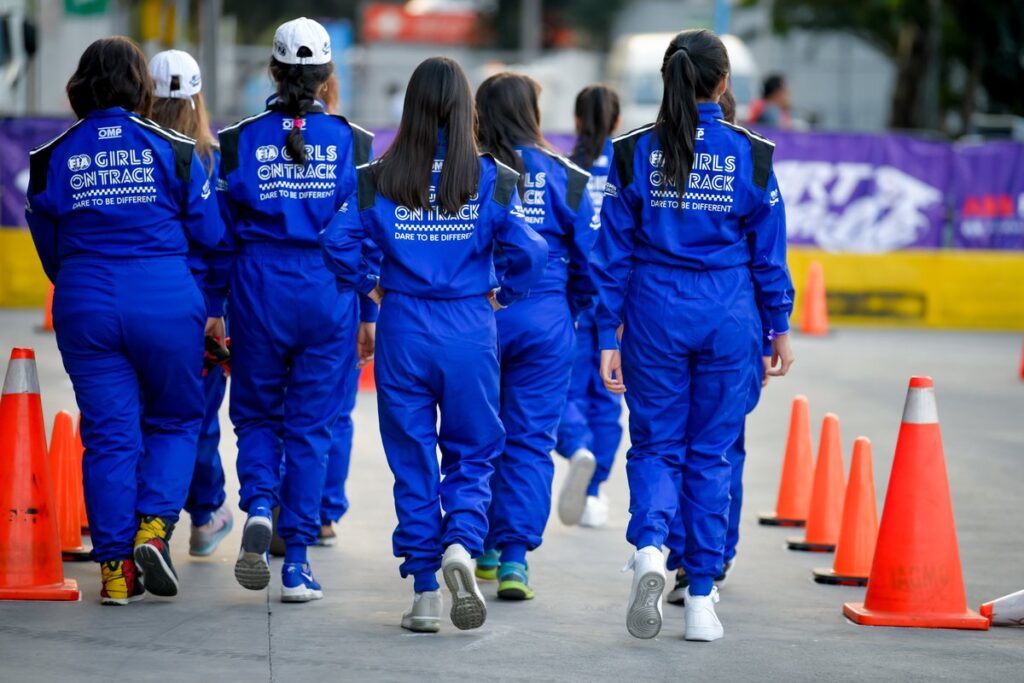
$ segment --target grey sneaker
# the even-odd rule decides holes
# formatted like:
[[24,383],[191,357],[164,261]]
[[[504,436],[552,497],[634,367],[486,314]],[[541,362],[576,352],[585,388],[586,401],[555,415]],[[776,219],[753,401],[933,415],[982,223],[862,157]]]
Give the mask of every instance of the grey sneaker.
[[402,628],[415,632],[430,633],[437,633],[440,629],[440,621],[443,608],[443,598],[440,590],[425,592],[415,594],[411,610],[403,615],[401,623]]
[[446,549],[442,561],[442,574],[452,597],[450,616],[454,625],[461,630],[477,629],[485,623],[487,612],[484,598],[477,585],[474,572],[474,564],[465,548],[459,544],[453,544]]
[[233,526],[233,516],[226,503],[212,513],[210,520],[205,524],[199,526],[193,525],[191,529],[190,542],[190,555],[204,557],[212,554],[221,540],[229,534]]
[[272,524],[270,516],[256,515],[250,515],[247,520],[243,531],[241,547],[234,569],[235,578],[241,586],[250,590],[264,590],[270,582],[270,570],[267,554],[272,534]]
[[579,449],[571,456],[569,469],[559,495],[558,506],[558,515],[563,524],[571,526],[579,524],[586,508],[587,496],[587,491],[596,467],[596,458],[589,450]]

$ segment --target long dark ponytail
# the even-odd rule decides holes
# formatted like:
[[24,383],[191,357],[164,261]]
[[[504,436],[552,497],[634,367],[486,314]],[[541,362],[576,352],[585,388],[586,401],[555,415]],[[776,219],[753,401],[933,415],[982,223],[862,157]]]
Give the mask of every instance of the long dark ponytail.
[[[294,163],[304,165],[307,159],[302,128],[305,116],[314,106],[321,88],[332,74],[334,69],[333,63],[314,65],[285,64],[272,57],[270,64],[270,73],[277,85],[277,107],[295,120],[286,138],[286,148]],[[302,51],[309,48],[300,48],[300,56]]]
[[445,57],[433,57],[422,62],[412,74],[406,92],[402,117],[396,137],[390,148],[372,168],[378,191],[393,202],[412,208],[431,209],[430,187],[439,129],[447,133],[447,146],[437,193],[437,204],[450,214],[456,214],[478,189],[480,166],[475,138],[476,118],[471,89],[467,77],[456,61]]
[[585,169],[589,169],[600,155],[606,141],[615,128],[620,116],[620,104],[618,94],[609,87],[602,85],[591,85],[583,89],[578,95],[575,102],[575,116],[577,121],[578,133],[574,148],[570,156],[573,162]]
[[523,186],[525,168],[521,158],[516,151],[515,146],[532,146],[547,150],[552,149],[541,133],[539,99],[541,87],[535,80],[525,75],[508,72],[503,72],[490,77],[481,84],[476,93],[476,105],[479,118],[478,137],[480,148],[520,173],[520,190]]
[[696,134],[699,116],[697,100],[711,98],[724,77],[729,73],[729,60],[725,46],[714,33],[705,29],[683,31],[674,37],[666,51],[662,66],[664,93],[656,124],[656,129],[664,157],[666,176],[673,181],[680,196],[685,193],[694,158]]

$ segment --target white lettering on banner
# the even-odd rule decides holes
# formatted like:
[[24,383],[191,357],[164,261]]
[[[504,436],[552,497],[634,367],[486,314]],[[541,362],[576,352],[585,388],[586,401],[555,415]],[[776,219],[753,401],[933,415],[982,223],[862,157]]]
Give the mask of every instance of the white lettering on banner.
[[786,203],[787,229],[790,236],[813,239],[818,245],[828,250],[867,253],[881,253],[895,250],[912,244],[930,228],[930,220],[925,211],[942,202],[942,191],[894,167],[860,163],[786,160],[775,162],[775,170]]

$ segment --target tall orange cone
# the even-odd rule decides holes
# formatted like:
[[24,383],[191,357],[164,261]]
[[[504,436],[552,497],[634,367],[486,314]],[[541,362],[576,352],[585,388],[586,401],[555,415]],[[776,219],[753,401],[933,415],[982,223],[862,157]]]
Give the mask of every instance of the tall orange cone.
[[825,281],[823,268],[820,262],[814,261],[809,266],[805,287],[803,293],[803,301],[800,331],[806,335],[820,336],[828,333],[829,327]]
[[89,552],[82,544],[81,525],[79,505],[81,475],[76,476],[75,469],[79,467],[74,435],[74,421],[72,415],[64,410],[55,416],[50,448],[50,464],[53,476],[54,500],[58,523],[62,556],[65,561],[85,561],[89,559]]
[[50,332],[54,331],[52,310],[54,295],[54,287],[51,283],[49,287],[44,312],[44,320],[42,325],[39,329],[39,331]]
[[931,377],[912,377],[910,382],[881,521],[877,544],[864,603],[845,603],[843,611],[848,618],[862,625],[969,629],[986,630],[989,626],[988,620],[967,606],[933,383]]
[[855,442],[843,509],[842,523],[832,569],[815,569],[813,573],[815,582],[836,585],[867,585],[878,532],[878,520],[873,471],[871,441],[865,437],[859,437]]
[[1020,379],[1024,380],[1024,348],[1022,348],[1022,354],[1019,375],[1020,375]]
[[84,497],[84,485],[82,464],[84,453],[84,447],[82,442],[81,429],[82,416],[80,412],[75,426],[74,441],[74,450],[75,462],[74,473],[76,480],[75,493],[79,511],[79,515],[81,530],[83,534],[89,534],[89,529],[88,519]]
[[792,400],[791,417],[775,511],[763,513],[759,516],[759,524],[774,526],[801,527],[805,525],[809,507],[814,474],[813,449],[809,423],[809,410],[807,396],[798,395]]
[[841,527],[843,499],[845,494],[845,483],[844,466],[841,449],[839,419],[835,414],[828,413],[824,418],[821,432],[813,485],[804,538],[791,538],[786,541],[790,550],[821,552],[832,552],[835,548]]
[[0,400],[0,508],[3,512],[0,516],[0,600],[77,600],[80,596],[76,581],[64,579],[47,453],[45,432],[34,352],[30,349],[16,348],[12,350]]
[[360,373],[358,384],[358,391],[376,391],[373,360],[370,363],[363,367]]
[[1024,626],[1024,589],[1015,593],[1007,595],[992,601],[982,604],[979,611],[992,625],[1009,626]]

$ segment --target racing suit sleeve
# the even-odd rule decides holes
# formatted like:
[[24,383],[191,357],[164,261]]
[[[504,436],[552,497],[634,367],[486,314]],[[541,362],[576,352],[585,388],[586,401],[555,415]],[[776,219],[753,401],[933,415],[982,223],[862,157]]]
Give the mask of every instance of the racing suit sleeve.
[[494,241],[501,250],[506,260],[506,265],[496,298],[498,304],[504,307],[526,296],[530,287],[541,278],[547,263],[548,245],[542,237],[527,225],[518,192],[512,192],[510,200],[506,207],[491,201],[487,205],[499,208],[494,218],[493,229]]
[[216,247],[223,237],[224,225],[218,213],[218,203],[213,194],[213,183],[197,155],[193,151],[190,175],[184,194],[183,221],[187,237],[205,247],[212,248]]
[[751,253],[751,271],[757,294],[759,308],[762,312],[763,329],[767,340],[789,331],[789,319],[793,309],[794,290],[786,259],[786,229],[785,208],[774,172],[772,172],[765,189],[758,199],[752,211],[744,220],[744,228],[747,232],[749,246]]
[[326,267],[337,276],[339,288],[353,288],[361,295],[367,295],[378,285],[378,277],[372,269],[364,249],[364,242],[371,241],[362,216],[358,209],[358,194],[354,191],[346,200],[327,226],[320,233],[318,239]]
[[51,282],[55,282],[59,268],[59,260],[57,242],[57,230],[56,221],[47,211],[44,193],[30,194],[26,200],[25,214],[32,238],[44,271]]
[[568,298],[571,312],[574,317],[593,305],[593,300],[597,292],[590,270],[590,257],[599,232],[600,216],[596,214],[589,193],[584,192],[578,208],[573,218],[569,243],[569,265]]

